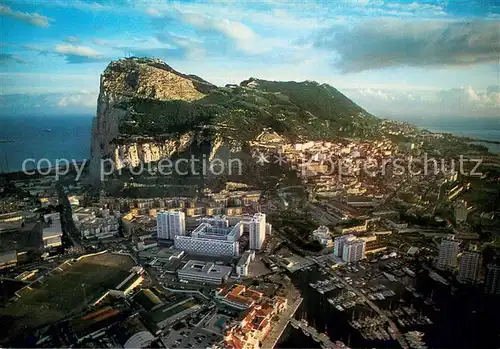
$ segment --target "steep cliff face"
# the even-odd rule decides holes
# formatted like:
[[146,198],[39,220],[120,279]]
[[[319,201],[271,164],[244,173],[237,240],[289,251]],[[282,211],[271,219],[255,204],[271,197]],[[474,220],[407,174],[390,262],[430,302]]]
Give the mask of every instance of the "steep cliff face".
[[263,130],[270,130],[280,136],[284,142],[324,139],[332,139],[336,137],[377,137],[379,120],[368,113],[331,86],[310,81],[300,82],[281,82],[261,80],[252,78],[237,85],[217,87],[194,75],[186,75],[176,71],[160,60],[141,58],[129,58],[111,62],[102,75],[96,116],[94,120],[91,147],[91,173],[98,176],[102,159],[111,159],[116,169],[126,166],[136,166],[141,163],[154,162],[166,157],[176,156],[182,153],[201,156],[226,158],[232,154],[244,150],[247,154],[251,152],[251,145]]
[[158,140],[154,139],[131,140],[118,145],[114,141],[121,136],[120,127],[131,118],[131,112],[122,106],[122,103],[134,99],[142,99],[146,98],[162,101],[185,101],[189,102],[203,98],[214,86],[197,77],[185,75],[174,70],[160,60],[150,59],[123,59],[110,63],[101,76],[100,89],[97,104],[97,113],[92,126],[91,155],[91,173],[98,176],[101,165],[101,159],[109,158],[113,160],[117,169],[127,165],[135,166],[141,161],[148,162],[157,160],[183,150],[190,145],[194,138],[194,133],[188,132],[180,136],[164,137]]

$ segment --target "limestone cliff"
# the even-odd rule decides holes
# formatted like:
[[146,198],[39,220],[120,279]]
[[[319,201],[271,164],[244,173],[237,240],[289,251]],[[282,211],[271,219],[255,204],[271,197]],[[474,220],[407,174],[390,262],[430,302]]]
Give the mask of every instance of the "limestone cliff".
[[100,160],[106,158],[111,158],[115,163],[117,169],[129,164],[135,166],[141,161],[146,162],[155,161],[183,150],[192,143],[194,136],[192,132],[187,132],[183,135],[176,137],[164,137],[160,139],[132,139],[117,146],[114,141],[120,138],[120,126],[132,118],[129,110],[122,108],[120,104],[133,98],[145,98],[163,101],[180,100],[190,102],[204,97],[214,86],[203,80],[194,76],[188,76],[174,70],[163,62],[155,59],[144,59],[132,58],[111,62],[101,76],[100,89],[97,104],[97,113],[92,126],[91,153],[91,172],[95,175],[99,174]]
[[142,162],[154,162],[166,157],[194,154],[212,157],[225,157],[235,152],[251,152],[252,145],[263,130],[271,130],[285,142],[321,139],[331,139],[335,137],[377,137],[380,130],[377,126],[380,120],[372,116],[330,85],[310,81],[300,82],[277,82],[251,78],[238,85],[228,85],[224,87],[217,87],[196,76],[183,74],[176,71],[160,60],[144,58],[128,58],[111,62],[102,74],[96,116],[93,122],[91,149],[91,173],[98,175],[102,158],[112,160],[116,168],[135,166]]

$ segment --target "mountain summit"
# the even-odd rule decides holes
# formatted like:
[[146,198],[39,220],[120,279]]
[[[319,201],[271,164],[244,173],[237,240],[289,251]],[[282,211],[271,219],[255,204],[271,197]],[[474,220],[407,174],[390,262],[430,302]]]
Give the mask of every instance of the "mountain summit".
[[137,165],[141,162],[153,162],[188,150],[213,156],[223,147],[235,152],[252,150],[248,147],[264,130],[277,134],[287,143],[311,140],[327,140],[339,137],[377,137],[380,120],[371,115],[333,87],[315,82],[269,81],[253,78],[244,81],[237,85],[216,86],[194,75],[187,75],[176,71],[161,60],[145,58],[127,58],[111,62],[101,76],[100,89],[96,116],[93,122],[91,149],[91,171],[98,172],[100,159],[111,158],[118,168]]

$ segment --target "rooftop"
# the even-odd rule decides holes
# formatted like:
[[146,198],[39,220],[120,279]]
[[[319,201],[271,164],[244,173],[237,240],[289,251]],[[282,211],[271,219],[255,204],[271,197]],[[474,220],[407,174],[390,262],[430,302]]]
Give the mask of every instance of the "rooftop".
[[242,285],[237,284],[229,288],[222,288],[218,290],[218,295],[223,298],[231,302],[237,303],[246,306],[250,306],[256,302],[260,301],[264,295],[263,293],[253,290]]
[[178,271],[180,272],[193,274],[197,274],[201,276],[206,275],[212,277],[218,277],[222,278],[227,276],[231,273],[232,269],[231,267],[217,265],[212,262],[206,262],[194,260],[190,260],[185,264],[183,268]]

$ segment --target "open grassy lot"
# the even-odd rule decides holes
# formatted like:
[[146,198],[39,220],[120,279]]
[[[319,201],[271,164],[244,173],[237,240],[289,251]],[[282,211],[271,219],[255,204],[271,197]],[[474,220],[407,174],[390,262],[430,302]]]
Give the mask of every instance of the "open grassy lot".
[[21,332],[54,322],[81,311],[88,302],[95,301],[98,297],[111,288],[115,287],[127,276],[130,269],[134,264],[133,260],[128,256],[104,253],[97,255],[93,255],[71,262],[65,263],[29,287],[20,291],[21,297],[15,302],[8,304],[6,308],[0,309],[0,318],[3,325],[0,331],[0,339],[13,336]]

